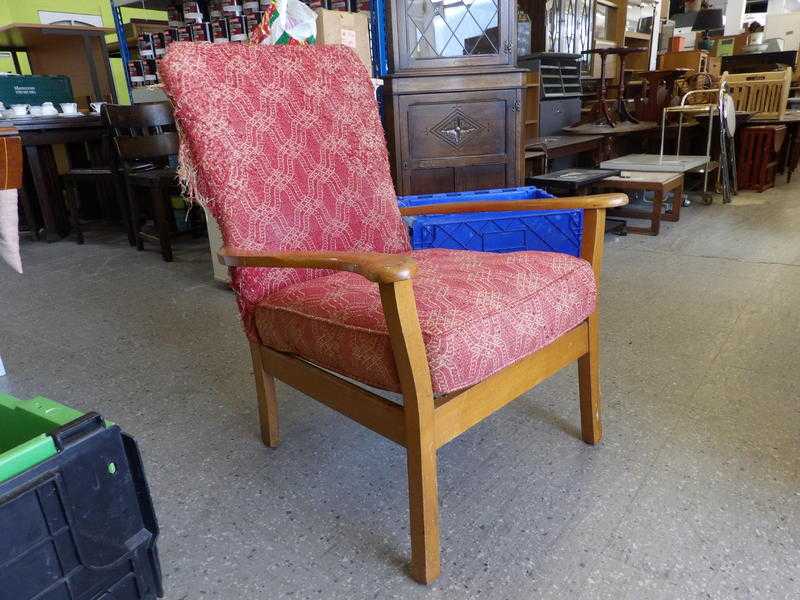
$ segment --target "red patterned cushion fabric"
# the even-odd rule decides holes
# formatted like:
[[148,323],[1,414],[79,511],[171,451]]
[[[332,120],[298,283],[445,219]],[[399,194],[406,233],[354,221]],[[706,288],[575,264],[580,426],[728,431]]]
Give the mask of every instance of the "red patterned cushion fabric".
[[[503,254],[442,250],[423,250],[410,253],[418,262],[419,271],[412,281],[435,394],[443,394],[468,387],[550,343],[579,324],[594,311],[596,294],[594,274],[588,262],[565,254],[533,252]],[[337,273],[283,287],[270,293],[256,309],[256,323],[262,340],[270,347],[299,355],[321,366],[378,388],[399,391],[399,384],[377,286],[358,275],[347,273]]]
[[[182,138],[181,170],[193,196],[204,202],[217,220],[225,245],[252,250],[344,250],[400,252],[409,250],[408,235],[398,212],[384,138],[369,75],[353,50],[340,46],[264,46],[229,44],[172,43],[158,69],[173,103]],[[252,317],[255,305],[269,294],[287,286],[329,275],[326,271],[240,268],[232,270],[232,282],[249,337],[258,340]]]

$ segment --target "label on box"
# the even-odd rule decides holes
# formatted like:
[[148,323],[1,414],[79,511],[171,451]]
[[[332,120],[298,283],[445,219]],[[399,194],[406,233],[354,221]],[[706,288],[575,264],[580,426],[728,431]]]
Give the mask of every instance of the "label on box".
[[356,38],[356,30],[346,29],[342,28],[341,31],[341,44],[355,49],[357,47]]
[[210,23],[198,23],[191,25],[191,33],[192,41],[210,41],[211,33],[211,27]]
[[230,16],[239,16],[241,12],[241,8],[239,0],[222,0],[222,9],[225,15]]
[[171,28],[164,31],[164,41],[165,47],[175,41],[179,41],[179,34],[177,28]]
[[262,18],[263,13],[250,13],[245,17],[245,27],[246,35],[252,35],[256,28],[261,24]]
[[144,80],[145,84],[152,84],[158,81],[156,60],[148,60],[144,62]]
[[212,22],[212,32],[213,40],[215,44],[223,43],[227,43],[230,41],[228,35],[228,24],[227,20],[223,19],[219,19]]
[[129,79],[130,79],[132,86],[137,87],[144,83],[144,66],[142,61],[130,61],[128,64]]
[[247,37],[244,17],[232,17],[228,19],[229,36],[230,42],[237,42],[246,41]]
[[178,41],[184,42],[188,42],[192,41],[191,26],[185,26],[178,29]]
[[153,33],[152,36],[154,54],[157,57],[164,56],[165,52],[166,41],[163,33]]
[[142,59],[150,59],[154,58],[154,45],[152,35],[147,33],[138,35],[138,46],[139,54]]
[[201,10],[198,2],[183,2],[183,16],[185,21],[191,21],[202,22],[203,18],[203,14]]
[[256,12],[260,10],[260,4],[258,0],[253,1],[252,0],[248,1],[245,1],[242,5],[243,11],[248,12]]
[[169,7],[168,10],[168,25],[171,27],[179,27],[183,25],[183,21],[181,13],[176,7]]

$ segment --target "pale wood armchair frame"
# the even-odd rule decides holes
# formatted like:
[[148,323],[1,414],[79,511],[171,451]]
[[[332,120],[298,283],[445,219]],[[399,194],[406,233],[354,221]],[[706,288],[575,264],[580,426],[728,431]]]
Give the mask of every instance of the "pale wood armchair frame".
[[[580,410],[582,439],[589,444],[598,444],[602,436],[598,363],[598,323],[597,310],[581,324],[549,345],[511,365],[478,384],[458,392],[438,397],[433,396],[431,379],[412,286],[416,265],[413,257],[376,253],[316,252],[254,252],[224,247],[219,256],[222,263],[230,267],[317,268],[355,272],[378,284],[404,402],[401,406],[294,356],[251,342],[252,361],[255,375],[262,440],[266,446],[275,447],[279,441],[275,378],[280,380],[407,449],[407,461],[412,555],[410,568],[412,577],[423,584],[433,582],[440,574],[437,474],[437,449],[567,365],[578,360]],[[606,209],[628,204],[624,193],[580,197],[521,201],[488,201],[431,205],[399,209],[402,215],[438,214],[517,210],[585,209],[581,256],[591,263],[599,287]]]

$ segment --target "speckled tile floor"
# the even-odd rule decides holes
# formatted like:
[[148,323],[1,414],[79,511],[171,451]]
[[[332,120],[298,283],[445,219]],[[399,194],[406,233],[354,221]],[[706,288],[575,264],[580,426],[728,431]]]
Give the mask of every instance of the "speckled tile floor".
[[576,371],[567,369],[441,450],[439,462],[444,575],[429,589],[413,583],[404,572],[409,550],[404,458],[399,448],[285,386],[279,387],[283,445],[270,451],[259,444],[250,363],[230,292],[211,283],[207,249],[197,242],[178,242],[174,264],[163,263],[154,248],[140,255],[109,230],[89,231],[87,245],[24,243],[25,276],[0,272],[0,351],[10,374],[0,379],[0,389],[25,398],[40,394],[110,417],[136,436],[142,448],[162,528],[160,546],[168,600],[314,598],[670,599],[685,598],[800,598],[800,185],[785,186],[760,194],[742,194],[733,206],[690,206],[679,224],[665,224],[660,237],[608,237],[602,294],[602,378],[606,439],[594,449],[579,442]]

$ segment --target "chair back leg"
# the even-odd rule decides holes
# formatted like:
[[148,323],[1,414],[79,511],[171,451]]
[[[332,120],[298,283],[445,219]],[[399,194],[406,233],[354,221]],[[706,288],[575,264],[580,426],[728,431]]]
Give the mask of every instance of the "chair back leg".
[[71,224],[76,233],[76,240],[78,244],[84,244],[84,237],[80,223],[79,217],[80,205],[80,197],[76,181],[70,177],[65,177],[65,198]]
[[262,442],[269,447],[277,447],[279,443],[278,412],[274,377],[264,369],[259,344],[251,342],[250,348],[257,393],[259,418]]
[[158,185],[153,185],[150,189],[151,204],[157,233],[161,249],[162,257],[164,261],[168,262],[172,261],[173,257],[171,239],[171,219],[168,210],[171,212],[172,208],[169,202],[169,197],[164,186]]
[[127,194],[127,189],[121,180],[119,173],[116,173],[112,178],[113,192],[127,236],[130,246],[136,246],[136,235],[131,215],[130,204]]

